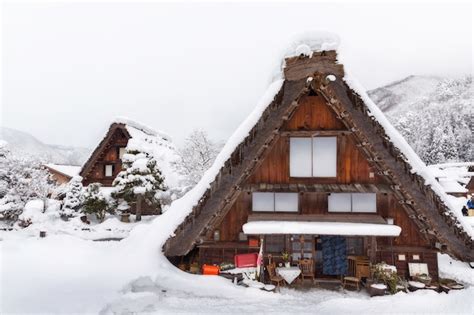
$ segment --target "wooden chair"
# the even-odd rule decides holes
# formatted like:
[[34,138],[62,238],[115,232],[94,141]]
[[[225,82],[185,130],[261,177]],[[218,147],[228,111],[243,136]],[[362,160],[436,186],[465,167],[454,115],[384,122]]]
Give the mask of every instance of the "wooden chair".
[[370,278],[370,264],[369,260],[365,257],[361,256],[348,256],[348,263],[350,275],[343,277],[343,288],[345,289],[347,285],[353,286],[360,290],[360,285],[362,278]]
[[307,277],[311,278],[313,283],[315,282],[315,278],[314,261],[313,259],[302,259],[304,260],[299,260],[299,261],[298,265],[301,270],[300,278],[301,276],[301,281],[304,282],[304,278]]
[[281,282],[284,286],[284,279],[280,276],[276,274],[276,267],[275,263],[272,263],[267,265],[267,269],[269,276],[270,281],[273,283],[275,283],[278,291],[280,290],[280,284]]

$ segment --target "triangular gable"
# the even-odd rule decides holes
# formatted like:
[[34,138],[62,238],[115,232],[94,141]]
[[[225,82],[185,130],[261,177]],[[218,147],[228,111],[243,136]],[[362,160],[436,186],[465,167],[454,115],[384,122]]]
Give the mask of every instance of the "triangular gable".
[[107,149],[116,133],[119,132],[128,139],[132,138],[131,137],[123,123],[117,123],[113,122],[110,126],[105,136],[94,150],[89,158],[85,163],[81,169],[79,175],[84,178],[87,178],[89,173],[92,171],[97,162],[101,156]]
[[379,175],[385,177],[391,184],[394,194],[402,203],[403,208],[424,234],[438,242],[438,247],[461,259],[472,261],[474,257],[473,251],[474,245],[472,240],[459,224],[437,192],[427,185],[422,177],[412,171],[413,167],[405,156],[387,135],[384,128],[370,112],[366,102],[343,81],[344,73],[342,66],[336,62],[336,52],[327,52],[313,53],[308,57],[297,57],[286,59],[285,80],[282,87],[272,102],[266,108],[245,139],[239,144],[220,170],[218,174],[192,211],[175,231],[175,235],[166,242],[164,249],[167,256],[179,256],[188,253],[211,229],[229,209],[239,194],[240,186],[263,160],[278,137],[280,130],[299,106],[303,96],[315,93],[322,95],[349,131],[359,140],[360,148],[377,170]]

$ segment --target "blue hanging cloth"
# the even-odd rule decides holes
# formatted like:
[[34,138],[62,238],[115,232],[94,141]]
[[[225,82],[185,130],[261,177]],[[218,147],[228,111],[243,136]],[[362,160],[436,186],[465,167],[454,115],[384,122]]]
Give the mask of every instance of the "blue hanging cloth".
[[347,273],[347,268],[346,239],[341,236],[321,236],[322,249],[323,269],[323,275],[343,275]]

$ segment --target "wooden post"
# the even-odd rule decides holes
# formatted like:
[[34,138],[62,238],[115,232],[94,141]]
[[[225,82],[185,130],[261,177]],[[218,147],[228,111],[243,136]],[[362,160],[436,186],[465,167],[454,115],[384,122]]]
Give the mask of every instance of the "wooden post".
[[138,195],[137,197],[136,212],[136,221],[141,221],[142,199],[142,195]]
[[371,236],[370,239],[370,250],[369,255],[370,261],[371,263],[375,263],[376,259],[377,243],[377,241],[375,236]]

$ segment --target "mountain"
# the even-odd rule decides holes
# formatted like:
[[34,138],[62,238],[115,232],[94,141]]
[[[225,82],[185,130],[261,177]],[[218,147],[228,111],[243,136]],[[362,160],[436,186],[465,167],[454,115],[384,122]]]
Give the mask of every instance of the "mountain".
[[474,109],[472,105],[473,97],[472,76],[454,79],[431,76],[410,76],[406,78],[367,92],[373,101],[384,111],[387,117],[395,127],[400,131],[407,141],[424,161],[428,164],[435,164],[447,162],[474,161],[473,135],[474,125]]
[[409,110],[413,104],[417,104],[422,100],[428,98],[433,93],[434,93],[437,87],[445,78],[434,76],[417,76],[411,75],[406,78],[375,89],[367,92],[371,98],[380,108],[383,111],[387,114],[392,112]]
[[[372,90],[368,92],[373,101],[383,110],[387,117],[424,161],[429,164],[435,164],[453,161],[474,161],[474,149],[473,142],[474,118],[472,76],[456,79],[433,76],[412,76]],[[91,149],[44,144],[30,134],[13,129],[0,127],[0,140],[8,141],[10,149],[40,157],[44,162],[60,164],[82,165],[89,156]]]
[[6,141],[10,150],[14,152],[36,156],[44,162],[49,163],[75,165],[82,165],[89,156],[92,149],[68,146],[50,145],[42,142],[30,134],[14,129],[4,127],[0,127],[0,140]]

